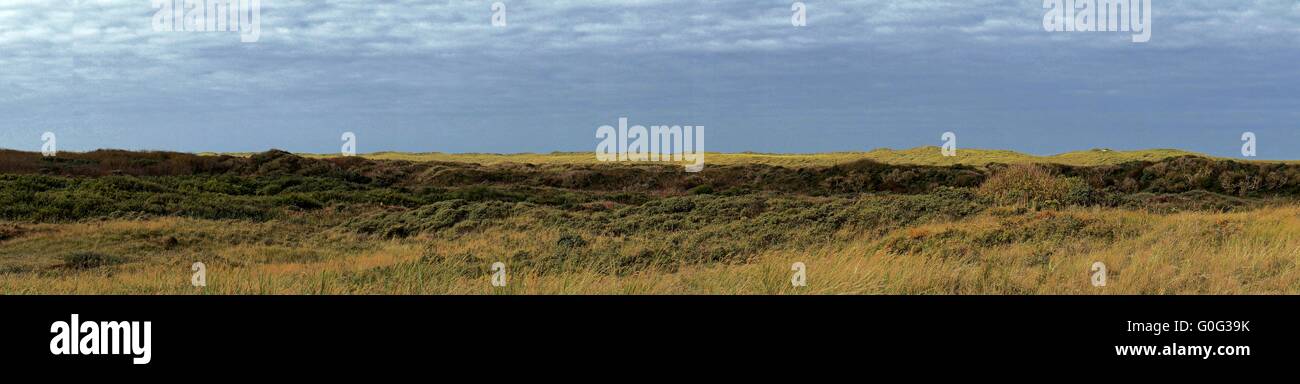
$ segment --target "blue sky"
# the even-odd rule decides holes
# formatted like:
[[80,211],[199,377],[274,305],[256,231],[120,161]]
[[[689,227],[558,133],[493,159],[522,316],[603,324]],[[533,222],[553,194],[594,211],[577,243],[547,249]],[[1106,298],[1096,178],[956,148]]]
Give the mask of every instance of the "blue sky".
[[1242,131],[1258,134],[1260,159],[1300,158],[1300,2],[1292,0],[1155,0],[1151,42],[1134,44],[1128,32],[1045,32],[1042,0],[807,0],[807,27],[791,27],[791,1],[579,0],[506,1],[507,27],[491,26],[491,1],[262,0],[260,41],[241,44],[238,33],[154,31],[151,0],[7,0],[0,4],[0,147],[39,151],[41,132],[55,131],[61,151],[111,148],[192,151],[258,151],[274,148],[305,152],[338,152],[341,132],[356,132],[359,151],[519,152],[594,151],[596,128],[627,116],[634,124],[705,125],[708,151],[809,152],[846,151],[938,145],[943,131],[957,132],[959,147],[997,148],[1044,154],[1101,147],[1118,149],[1179,148],[1226,156],[1240,156]]

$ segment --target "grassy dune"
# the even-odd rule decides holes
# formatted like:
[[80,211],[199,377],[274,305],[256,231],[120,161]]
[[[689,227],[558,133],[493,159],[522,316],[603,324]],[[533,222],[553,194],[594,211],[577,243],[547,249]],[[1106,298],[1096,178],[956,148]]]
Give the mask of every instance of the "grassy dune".
[[[939,147],[930,146],[902,150],[878,149],[866,152],[848,152],[801,154],[729,153],[706,153],[707,164],[719,165],[761,164],[788,167],[828,166],[862,160],[870,160],[888,164],[932,165],[954,165],[958,164],[981,166],[993,163],[1013,164],[1026,163],[1050,163],[1081,166],[1116,164],[1133,161],[1156,161],[1167,158],[1189,155],[1208,157],[1201,154],[1173,149],[1159,149],[1128,151],[1118,151],[1099,149],[1069,152],[1050,156],[1037,156],[1006,150],[970,149],[960,149],[955,157],[943,157]],[[541,164],[599,164],[592,152],[561,152],[542,154],[475,154],[377,152],[359,155],[365,158],[381,160],[428,161],[463,162],[485,164],[514,163]],[[331,154],[307,154],[303,156],[317,158],[337,157]],[[246,156],[251,154],[241,153],[235,155]]]
[[[774,248],[757,253],[750,262],[687,265],[673,271],[645,270],[623,275],[608,272],[599,259],[549,272],[523,266],[509,273],[506,288],[491,287],[486,265],[522,252],[545,254],[565,251],[558,244],[564,230],[554,227],[498,228],[455,236],[434,236],[397,240],[378,240],[338,234],[314,234],[284,223],[216,222],[178,218],[39,226],[33,235],[4,247],[3,262],[92,246],[107,252],[134,255],[126,264],[85,270],[59,270],[59,259],[47,256],[16,262],[38,268],[37,272],[0,274],[0,286],[6,293],[149,294],[628,294],[1293,294],[1300,291],[1300,271],[1295,267],[1300,248],[1300,206],[1288,206],[1257,212],[1219,214],[1189,213],[1162,215],[1119,210],[1083,209],[1016,214],[986,213],[955,221],[917,224],[878,235],[849,231],[826,234],[826,240],[797,248]],[[189,284],[191,262],[204,261],[208,266],[208,287],[196,289]],[[1012,225],[1036,232],[1022,238],[988,242],[989,233]],[[1108,285],[1100,288],[1090,285],[1090,266],[1100,260],[1110,268]],[[789,282],[792,262],[807,264],[808,287],[794,288]],[[177,235],[186,239],[184,247],[165,250],[158,239]],[[653,238],[609,238],[590,235],[590,242],[651,242]],[[1086,235],[1059,232],[1078,222]],[[471,255],[447,260],[439,255]]]
[[[277,152],[232,156],[107,151],[42,158],[37,154],[0,151],[0,293],[20,294],[1064,294],[1300,294],[1300,165],[1245,162],[1181,156],[1179,152],[1084,152],[1037,159],[1009,152],[962,150],[961,165],[945,165],[936,148],[851,154],[799,155],[734,154],[710,157],[705,172],[691,175],[672,165],[591,164],[557,155],[417,155],[403,161],[368,158],[321,158]],[[197,261],[207,265],[207,287],[191,287],[191,265]],[[1093,287],[1090,268],[1097,261],[1108,266],[1106,287]],[[506,263],[508,285],[492,287],[490,264]],[[791,286],[792,263],[807,265],[807,287]],[[1029,165],[1045,161],[1064,165]]]

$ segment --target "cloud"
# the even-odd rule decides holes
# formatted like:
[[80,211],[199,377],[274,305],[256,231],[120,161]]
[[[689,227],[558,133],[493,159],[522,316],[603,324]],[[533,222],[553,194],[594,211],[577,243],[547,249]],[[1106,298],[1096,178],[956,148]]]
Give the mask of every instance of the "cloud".
[[[730,52],[814,49],[842,46],[912,51],[972,44],[1046,46],[1066,42],[1124,48],[1125,39],[1043,33],[1040,26],[1043,10],[1036,1],[998,0],[960,1],[917,0],[913,1],[870,0],[808,1],[809,27],[800,29],[789,27],[789,1],[726,0],[705,2],[671,0],[603,1],[506,1],[509,27],[492,28],[490,1],[265,0],[259,50],[275,56],[311,60],[363,56],[374,57],[417,56],[425,54],[519,56],[532,52],[595,51],[653,54],[659,52]],[[219,55],[249,50],[232,34],[156,32],[149,27],[154,11],[151,1],[45,1],[20,0],[0,4],[0,48],[6,69],[0,79],[24,88],[56,91],[68,87],[66,72],[88,80],[133,79],[142,67],[168,66],[177,71],[223,61]],[[1226,3],[1215,0],[1158,2],[1152,47],[1257,46],[1294,47],[1300,28],[1300,8],[1288,0],[1260,0]],[[71,66],[94,69],[78,71]]]
[[[16,139],[0,135],[0,146],[13,146],[36,127],[68,127],[96,133],[96,140],[119,146],[148,145],[192,149],[251,140],[238,135],[267,132],[273,126],[287,136],[268,139],[273,145],[321,126],[373,124],[434,130],[445,140],[472,137],[477,129],[500,132],[526,119],[543,120],[545,133],[622,113],[723,120],[740,111],[765,116],[779,110],[816,111],[839,118],[824,124],[843,127],[868,114],[848,102],[872,102],[873,116],[896,116],[893,124],[910,125],[908,112],[928,108],[981,111],[1017,103],[1004,97],[994,106],[974,94],[992,87],[1029,100],[1053,99],[1062,83],[1076,85],[1085,93],[1130,95],[1186,87],[1186,79],[1148,67],[1159,64],[1211,76],[1210,65],[1241,65],[1223,58],[1230,52],[1248,52],[1263,56],[1248,64],[1257,69],[1281,68],[1300,39],[1300,7],[1290,0],[1189,0],[1156,2],[1153,39],[1136,47],[1124,33],[1046,33],[1041,26],[1044,10],[1038,0],[807,0],[808,27],[790,26],[790,0],[506,0],[508,27],[491,26],[491,0],[262,0],[261,40],[242,44],[237,33],[154,31],[152,0],[10,0],[0,3],[0,76],[0,127]],[[1217,79],[1186,98],[1251,84],[1296,84],[1284,73],[1235,74],[1238,85]],[[1081,67],[1101,63],[1100,58],[1116,61],[1138,58],[1143,65],[1085,80],[1085,71],[1058,70],[1072,64]],[[206,142],[188,143],[172,130],[213,132]]]

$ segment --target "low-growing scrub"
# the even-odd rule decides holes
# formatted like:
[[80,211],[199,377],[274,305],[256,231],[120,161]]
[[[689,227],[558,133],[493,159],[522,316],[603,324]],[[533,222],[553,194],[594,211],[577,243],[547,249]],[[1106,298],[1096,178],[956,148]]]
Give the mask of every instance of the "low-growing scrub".
[[79,270],[90,269],[119,264],[125,261],[121,258],[96,252],[82,251],[80,252],[74,252],[63,256],[63,267],[68,269]]
[[[712,164],[697,174],[658,164],[494,164],[304,157],[277,150],[245,157],[103,151],[48,158],[0,152],[0,292],[195,293],[183,278],[158,280],[158,276],[185,275],[195,260],[208,263],[212,293],[483,293],[491,263],[505,262],[519,288],[563,293],[722,292],[789,293],[782,275],[792,261],[807,262],[820,293],[1086,293],[1086,269],[1094,261],[1105,261],[1120,277],[1122,293],[1163,293],[1157,279],[1220,279],[1216,292],[1300,292],[1300,276],[1294,275],[1293,234],[1300,225],[1293,198],[1300,192],[1297,166],[1184,157],[1093,166],[1039,164],[925,165],[890,164],[860,159],[829,165],[790,167],[765,164]],[[1241,261],[1231,278],[1200,266]],[[1169,292],[1200,292],[1190,286],[1173,286]],[[1263,243],[1261,255],[1241,253]]]
[[0,241],[3,241],[19,237],[26,233],[27,229],[21,226],[12,224],[0,223]]

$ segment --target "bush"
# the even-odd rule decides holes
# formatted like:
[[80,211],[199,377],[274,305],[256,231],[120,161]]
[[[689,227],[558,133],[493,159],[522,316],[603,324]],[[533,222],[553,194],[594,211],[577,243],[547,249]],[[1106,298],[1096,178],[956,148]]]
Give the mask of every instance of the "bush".
[[319,201],[306,194],[296,193],[287,195],[278,196],[275,201],[277,205],[284,206],[293,207],[304,210],[312,210],[321,208],[324,205]]
[[386,238],[402,238],[422,233],[429,233],[454,227],[465,229],[492,224],[512,215],[512,212],[527,212],[533,205],[526,203],[510,203],[491,201],[469,203],[463,200],[452,200],[427,205],[414,209],[407,209],[374,213],[349,222],[347,226],[360,233],[379,235]]
[[1044,166],[1033,164],[1016,164],[995,172],[977,190],[978,195],[1000,205],[1019,205],[1033,208],[1058,207],[1066,205],[1088,205],[1093,199],[1093,190],[1079,178],[1069,178],[1058,176]]
[[564,234],[559,238],[557,242],[557,246],[564,248],[581,248],[587,246],[588,242],[579,235],[573,234]]
[[700,195],[713,194],[714,190],[712,186],[707,184],[700,185],[689,189],[688,193],[696,195]]
[[63,265],[65,268],[81,270],[89,269],[118,264],[124,262],[120,258],[95,252],[75,252],[63,256]]
[[3,241],[15,238],[20,237],[28,231],[23,227],[11,224],[0,224],[0,241]]

